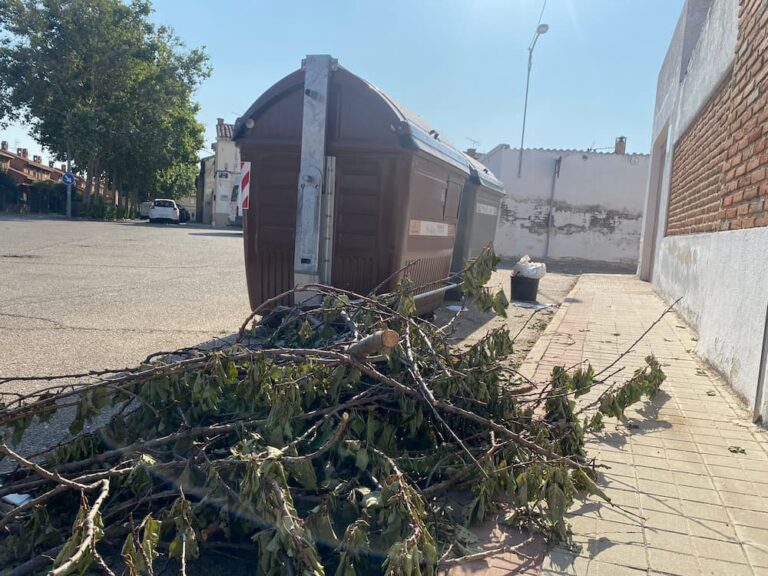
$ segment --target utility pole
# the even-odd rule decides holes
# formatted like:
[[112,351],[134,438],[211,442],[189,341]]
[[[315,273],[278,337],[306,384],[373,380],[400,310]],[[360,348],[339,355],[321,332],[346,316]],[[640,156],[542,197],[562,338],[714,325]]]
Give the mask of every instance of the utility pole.
[[549,28],[547,24],[539,24],[537,28],[531,43],[528,49],[528,55],[527,76],[525,94],[522,128],[521,141],[519,153],[517,178],[521,177],[523,153],[528,101],[530,77],[531,73],[533,51],[539,36],[546,33]]
[[[72,191],[71,193],[72,186],[71,181],[67,179],[67,195],[66,212],[67,218],[72,218]],[[68,145],[67,154],[67,173],[71,173],[71,158],[70,151]]]

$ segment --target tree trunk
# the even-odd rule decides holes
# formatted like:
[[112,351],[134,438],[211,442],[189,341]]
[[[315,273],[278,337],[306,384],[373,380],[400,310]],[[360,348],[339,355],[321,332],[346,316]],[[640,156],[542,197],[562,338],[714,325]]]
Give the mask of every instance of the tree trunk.
[[88,203],[91,198],[93,189],[94,179],[98,182],[99,174],[99,163],[97,157],[94,157],[88,162],[87,169],[85,191],[84,190],[83,199],[84,203]]
[[111,203],[116,206],[118,206],[120,202],[119,196],[116,190],[115,185],[113,179],[107,179],[106,183],[107,187],[108,194],[111,199]]
[[92,174],[89,169],[86,176],[85,188],[83,194],[83,203],[87,205],[90,200],[93,180]]

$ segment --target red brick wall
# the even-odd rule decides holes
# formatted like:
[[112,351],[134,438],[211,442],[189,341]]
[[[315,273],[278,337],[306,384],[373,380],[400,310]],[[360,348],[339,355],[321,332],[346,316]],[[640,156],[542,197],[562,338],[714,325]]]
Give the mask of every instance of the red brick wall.
[[718,88],[697,119],[678,141],[674,149],[667,224],[667,235],[695,233],[718,230],[722,200],[723,164],[726,158],[727,147],[729,107],[729,83],[727,82]]
[[731,75],[715,93],[686,133],[678,141],[674,149],[667,228],[667,235],[768,226],[768,0],[741,0],[736,55]]

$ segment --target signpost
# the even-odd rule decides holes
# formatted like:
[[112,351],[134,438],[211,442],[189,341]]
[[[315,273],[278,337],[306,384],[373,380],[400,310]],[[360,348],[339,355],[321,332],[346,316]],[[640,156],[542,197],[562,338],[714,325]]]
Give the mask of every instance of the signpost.
[[66,184],[67,188],[67,205],[66,212],[69,219],[72,215],[71,208],[71,188],[75,181],[75,177],[71,171],[71,165],[68,159],[67,166],[67,172],[63,174],[61,179],[62,183]]
[[250,183],[251,171],[251,162],[241,162],[240,173],[241,182],[240,183],[240,206],[241,210],[247,210],[249,207]]

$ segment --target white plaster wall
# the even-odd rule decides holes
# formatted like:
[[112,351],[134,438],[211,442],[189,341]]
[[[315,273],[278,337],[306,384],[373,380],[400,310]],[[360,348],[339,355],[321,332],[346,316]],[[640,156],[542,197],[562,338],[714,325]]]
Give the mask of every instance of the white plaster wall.
[[[647,218],[643,226],[639,270],[641,278],[648,280],[654,274],[650,269],[650,262],[658,262],[660,245],[665,232],[674,145],[684,133],[728,73],[733,62],[738,28],[738,0],[688,0],[683,9],[659,75],[653,128],[652,155],[660,154],[655,144],[666,137],[667,151],[664,166],[658,166],[653,157],[651,163],[661,174],[649,174],[649,187],[646,193],[645,214],[658,210],[657,219]],[[684,46],[692,43],[696,47],[689,53]],[[660,176],[662,182],[659,188],[657,183]]]
[[657,137],[676,107],[677,93],[681,75],[681,64],[683,48],[683,39],[685,27],[685,8],[683,10],[677,24],[658,76],[653,128],[652,140],[656,141]]
[[[659,79],[654,126],[654,143],[663,140],[665,130],[668,144],[665,162],[661,165],[661,150],[654,146],[652,164],[659,173],[651,176],[647,196],[647,210],[658,210],[657,224],[650,217],[645,224],[640,276],[646,278],[649,262],[653,262],[652,279],[655,288],[666,301],[671,302],[682,296],[677,309],[699,334],[695,351],[726,375],[734,389],[743,396],[751,408],[755,408],[760,358],[765,344],[763,338],[768,300],[768,228],[664,237],[666,223],[674,145],[696,118],[715,90],[725,78],[733,64],[738,30],[738,0],[688,0],[673,38]],[[699,20],[700,12],[694,14],[693,21],[700,31],[687,65],[677,64],[682,73],[677,80],[669,71],[675,67],[674,58],[682,58],[686,19],[692,9],[700,11],[706,7],[708,11],[705,20]],[[763,405],[757,408],[765,420],[768,415],[768,395],[764,395]],[[690,42],[692,33],[689,28],[686,41]]]
[[215,163],[216,167],[215,176],[216,180],[212,222],[215,227],[227,226],[228,221],[230,197],[234,185],[238,183],[240,160],[239,151],[233,141],[220,139],[216,143]]
[[677,95],[678,100],[674,128],[674,143],[684,133],[728,73],[734,61],[738,27],[738,0],[715,0],[712,5],[701,29],[697,44],[688,64]]
[[[484,158],[486,165],[504,182],[507,195],[503,205],[494,245],[500,255],[511,259],[526,253],[534,258],[546,258],[554,260],[589,260],[612,264],[633,265],[637,262],[649,157],[645,155],[622,155],[590,153],[566,150],[524,150],[522,177],[517,177],[519,149],[497,148]],[[554,183],[554,193],[552,204],[553,223],[547,252],[547,225]],[[554,174],[558,157],[560,161],[559,177]]]
[[[731,384],[754,409],[768,297],[768,228],[743,230],[667,237],[662,241],[654,286],[664,299],[671,302],[682,296],[677,309],[696,330],[699,338],[694,350],[728,377]],[[762,414],[768,414],[768,405],[763,405]]]

